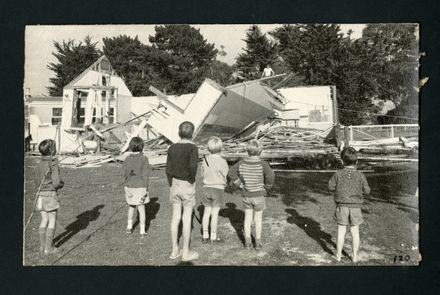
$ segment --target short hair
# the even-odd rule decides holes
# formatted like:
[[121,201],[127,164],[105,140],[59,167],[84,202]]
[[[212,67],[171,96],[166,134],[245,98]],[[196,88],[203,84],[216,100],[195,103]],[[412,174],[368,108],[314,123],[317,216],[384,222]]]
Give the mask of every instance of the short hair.
[[260,155],[262,151],[262,147],[260,142],[257,140],[254,139],[249,141],[246,147],[247,152],[249,156],[258,156]]
[[220,138],[216,136],[213,136],[208,140],[207,145],[209,152],[213,154],[218,153],[222,150],[222,142],[221,138]]
[[128,149],[133,152],[142,152],[144,147],[144,141],[139,137],[133,137],[130,141]]
[[56,151],[56,144],[54,140],[50,139],[45,139],[39,144],[38,149],[40,153],[44,156],[55,155]]
[[194,128],[194,124],[188,121],[184,121],[186,122],[182,122],[179,126],[179,130],[178,134],[180,138],[185,139],[192,139],[195,127]]
[[341,158],[345,166],[346,165],[353,165],[357,163],[357,151],[352,147],[347,147],[343,149],[341,153]]

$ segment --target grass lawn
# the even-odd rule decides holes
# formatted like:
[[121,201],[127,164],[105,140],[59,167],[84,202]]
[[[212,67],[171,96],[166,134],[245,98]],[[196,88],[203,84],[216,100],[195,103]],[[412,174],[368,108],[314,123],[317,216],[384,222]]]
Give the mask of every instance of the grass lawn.
[[[132,235],[125,233],[127,208],[119,177],[120,165],[111,163],[98,168],[61,169],[62,177],[65,182],[64,188],[60,191],[61,208],[59,212],[55,243],[59,249],[59,253],[42,257],[38,254],[38,230],[40,215],[36,212],[25,234],[23,265],[182,265],[182,262],[170,260],[171,242],[169,229],[171,214],[171,206],[168,200],[168,186],[163,169],[152,171],[150,179],[150,193],[151,201],[147,206],[147,238],[140,239],[138,225]],[[198,194],[192,233],[192,248],[200,253],[200,259],[188,264],[205,265],[351,265],[351,239],[348,229],[345,247],[346,253],[341,262],[336,262],[333,258],[336,240],[336,226],[333,217],[335,207],[333,197],[327,189],[327,183],[332,173],[277,173],[275,186],[267,200],[267,208],[263,215],[263,250],[244,250],[241,240],[244,214],[240,196],[227,194],[219,219],[219,235],[227,241],[223,244],[209,245],[201,244],[201,227],[198,221],[203,211]],[[360,260],[356,265],[416,265],[418,261],[418,200],[414,196],[418,181],[416,171],[406,172],[386,172],[365,174],[372,190],[363,209],[364,222],[360,227],[361,241]],[[24,203],[24,217],[27,222],[31,212],[36,190],[31,179],[31,175],[26,175]],[[28,157],[24,160],[27,168],[39,159]],[[408,261],[398,262],[400,256]],[[197,192],[202,188],[197,184]],[[202,183],[199,176],[197,183]]]

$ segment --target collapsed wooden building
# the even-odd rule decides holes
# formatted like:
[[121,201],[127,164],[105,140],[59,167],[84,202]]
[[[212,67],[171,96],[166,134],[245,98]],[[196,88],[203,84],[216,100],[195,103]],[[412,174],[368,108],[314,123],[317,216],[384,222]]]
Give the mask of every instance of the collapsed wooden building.
[[[274,166],[286,169],[303,169],[324,170],[340,168],[339,151],[342,146],[352,145],[359,150],[367,160],[373,158],[382,163],[389,158],[400,159],[404,162],[415,162],[418,156],[418,125],[406,126],[403,133],[400,127],[396,127],[397,133],[369,132],[356,126],[344,128],[338,124],[336,90],[334,86],[321,86],[278,88],[271,88],[266,80],[281,78],[283,75],[243,82],[224,87],[209,79],[205,79],[196,92],[177,96],[165,94],[152,86],[150,90],[155,96],[133,97],[122,78],[117,75],[104,55],[64,88],[62,97],[46,102],[31,98],[26,101],[29,111],[29,130],[35,145],[45,138],[55,138],[60,152],[73,155],[61,163],[73,167],[97,167],[104,163],[124,160],[129,140],[134,136],[141,136],[145,141],[145,151],[154,167],[164,166],[168,145],[178,140],[178,125],[184,121],[192,121],[195,126],[194,141],[199,144],[201,157],[207,152],[204,144],[211,135],[220,136],[224,141],[223,156],[232,163],[245,155],[246,141],[257,138],[263,145],[262,158],[267,160]],[[52,119],[49,123],[41,121],[51,104],[57,104],[52,110]]]

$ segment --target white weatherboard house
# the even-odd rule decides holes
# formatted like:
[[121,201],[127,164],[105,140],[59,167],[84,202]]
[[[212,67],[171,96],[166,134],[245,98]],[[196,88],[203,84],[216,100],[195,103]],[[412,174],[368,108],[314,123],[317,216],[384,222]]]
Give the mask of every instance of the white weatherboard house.
[[36,145],[45,139],[57,139],[58,149],[64,152],[71,152],[78,148],[79,133],[85,131],[85,127],[98,121],[105,125],[126,121],[137,115],[141,114],[158,105],[158,100],[155,96],[145,97],[133,97],[122,78],[116,74],[107,58],[102,56],[90,66],[63,88],[63,97],[27,97],[25,103],[29,114],[27,119],[30,125],[26,127],[32,136],[32,143]]

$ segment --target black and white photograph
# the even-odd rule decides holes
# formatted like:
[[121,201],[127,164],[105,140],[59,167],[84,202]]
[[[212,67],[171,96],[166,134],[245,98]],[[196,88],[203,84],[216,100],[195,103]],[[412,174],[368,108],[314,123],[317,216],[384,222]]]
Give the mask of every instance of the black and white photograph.
[[427,80],[419,77],[420,51],[419,25],[414,23],[329,23],[247,24],[26,25],[25,32],[23,99],[24,120],[23,266],[393,266],[418,266],[422,260],[419,245],[419,93]]

